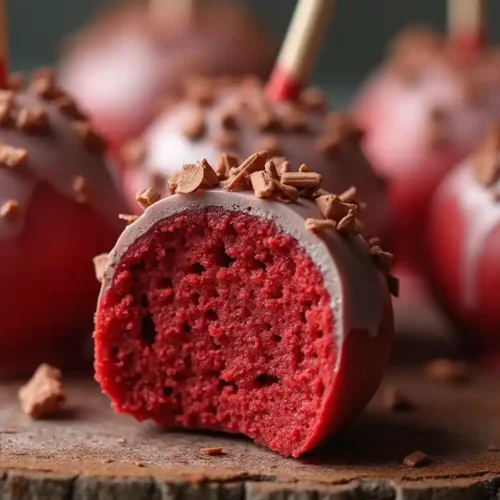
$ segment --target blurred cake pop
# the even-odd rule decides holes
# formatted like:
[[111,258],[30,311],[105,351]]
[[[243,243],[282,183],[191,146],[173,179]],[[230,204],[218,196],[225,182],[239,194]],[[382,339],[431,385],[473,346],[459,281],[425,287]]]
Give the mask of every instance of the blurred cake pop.
[[178,90],[183,78],[189,75],[242,75],[254,73],[263,76],[267,75],[274,59],[274,44],[243,7],[224,0],[174,0],[169,2],[159,0],[149,2],[128,4],[108,13],[78,34],[68,46],[59,67],[62,85],[74,95],[89,112],[96,127],[108,136],[114,145],[139,135],[153,117],[161,98]]
[[486,58],[481,56],[465,64],[463,59],[455,57],[443,37],[429,29],[417,27],[406,30],[392,44],[389,58],[363,88],[355,106],[355,116],[367,131],[364,149],[377,171],[388,179],[391,201],[395,218],[395,239],[392,247],[398,256],[397,267],[402,280],[402,296],[419,290],[421,274],[422,224],[426,219],[430,199],[440,180],[457,162],[471,151],[484,132],[493,113],[493,99],[485,73]]
[[430,207],[427,247],[426,255],[428,259],[432,285],[438,299],[455,323],[459,331],[463,334],[468,353],[481,357],[488,364],[500,369],[500,310],[498,302],[498,284],[500,280],[500,125],[496,124],[492,129],[486,140],[477,153],[467,158],[443,180]]
[[93,312],[98,291],[93,275],[92,257],[111,248],[121,229],[117,217],[123,205],[103,156],[106,143],[92,128],[74,100],[59,88],[51,72],[41,71],[35,75],[28,89],[12,88],[0,90],[0,274],[4,291],[0,307],[2,326],[0,337],[0,376],[29,372],[42,362],[54,363],[63,367],[75,367],[82,363],[84,338],[90,336]]

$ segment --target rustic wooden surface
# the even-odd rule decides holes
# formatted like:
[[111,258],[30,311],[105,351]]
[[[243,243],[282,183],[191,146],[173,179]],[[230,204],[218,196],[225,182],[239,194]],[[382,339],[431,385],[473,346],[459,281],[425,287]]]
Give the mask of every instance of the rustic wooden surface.
[[[422,376],[422,364],[426,358],[447,352],[447,345],[433,342],[428,347],[425,338],[416,343],[410,339],[400,341],[396,349],[395,362],[382,387],[397,386],[417,405],[416,411],[395,413],[384,408],[379,393],[367,410],[321,450],[300,460],[286,459],[243,438],[207,433],[166,433],[148,423],[138,424],[128,417],[115,415],[96,384],[88,378],[66,381],[69,403],[67,412],[55,421],[32,422],[21,413],[16,396],[19,383],[11,382],[0,385],[0,498],[17,499],[214,499],[249,500],[290,499],[313,500],[355,499],[500,499],[500,452],[487,451],[490,444],[500,445],[500,377],[478,373],[464,386],[449,386],[431,383]],[[434,458],[432,464],[418,469],[408,469],[402,465],[403,456],[419,448]],[[200,454],[200,448],[222,445],[225,455],[211,457]]]

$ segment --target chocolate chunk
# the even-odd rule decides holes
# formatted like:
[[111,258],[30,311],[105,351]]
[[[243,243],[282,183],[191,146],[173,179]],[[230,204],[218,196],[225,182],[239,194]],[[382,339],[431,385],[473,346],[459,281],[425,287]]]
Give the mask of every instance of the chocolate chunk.
[[267,198],[271,197],[274,191],[275,187],[271,180],[269,178],[265,171],[257,171],[250,174],[250,180],[254,191],[254,195],[258,198]]
[[219,180],[224,180],[228,178],[230,174],[231,169],[236,169],[239,165],[238,159],[234,156],[230,155],[226,153],[222,153],[219,157],[216,165],[215,170]]
[[307,165],[305,164],[301,164],[299,167],[299,172],[303,173],[308,172],[309,172],[309,169]]
[[42,107],[36,107],[32,108],[22,108],[19,112],[16,122],[16,128],[27,133],[43,133],[48,131],[49,127],[49,117],[47,112]]
[[313,187],[317,189],[321,186],[322,179],[320,174],[312,172],[286,172],[282,174],[280,179],[282,184],[299,188],[306,187]]
[[329,219],[319,219],[307,218],[305,222],[305,229],[315,232],[323,232],[327,230],[336,229],[336,221]]
[[464,383],[470,380],[472,375],[472,370],[470,365],[464,361],[460,361],[443,358],[441,359],[436,359],[427,364],[425,368],[425,375],[432,380],[449,384],[459,384]]
[[296,187],[286,185],[274,180],[272,182],[274,183],[276,192],[275,199],[278,201],[285,203],[290,203],[296,201],[299,197],[299,192]]
[[412,468],[416,468],[424,466],[432,462],[431,461],[430,457],[423,452],[419,450],[417,450],[403,458],[403,464],[407,467]]
[[194,192],[199,189],[213,188],[219,185],[219,180],[216,173],[205,158],[203,160],[195,164],[184,164],[177,183],[176,193],[181,194],[188,194]]
[[299,98],[299,102],[304,106],[311,111],[318,112],[322,112],[326,110],[327,106],[327,101],[325,93],[321,90],[317,88],[307,88],[300,94]]
[[338,195],[330,194],[320,196],[315,200],[318,207],[324,217],[328,219],[332,219],[338,222],[339,221],[350,213],[355,214],[357,211],[357,207],[355,204],[342,202]]
[[145,209],[157,202],[161,198],[161,194],[153,188],[148,188],[141,191],[136,194],[136,199],[141,207]]
[[194,141],[201,139],[205,135],[206,131],[206,125],[205,114],[199,109],[190,114],[188,119],[183,128],[183,132],[186,137],[191,140]]
[[414,408],[414,406],[408,398],[404,395],[396,388],[386,388],[383,393],[382,400],[384,407],[392,411],[406,411],[410,410]]
[[224,454],[223,452],[223,448],[221,447],[211,447],[209,448],[204,448],[200,449],[200,452],[205,455],[212,456],[219,456]]
[[72,127],[76,134],[79,140],[81,141],[85,148],[94,153],[99,154],[103,154],[107,147],[107,142],[101,135],[96,132],[92,126],[88,122],[84,121],[76,121],[72,123]]
[[74,100],[74,99],[66,95],[56,99],[55,104],[62,114],[73,120],[86,120],[87,116],[83,113]]
[[10,169],[14,169],[22,166],[26,164],[28,160],[28,153],[25,149],[15,148],[11,146],[5,145],[0,145],[0,167],[5,167]]
[[6,217],[10,217],[14,216],[19,212],[20,208],[19,203],[15,200],[9,200],[5,202],[4,202],[0,208],[0,217],[4,218]]
[[91,188],[86,178],[79,174],[74,180],[73,184],[74,198],[76,202],[82,204],[88,204],[91,200]]
[[127,225],[129,225],[133,223],[140,218],[138,217],[140,216],[128,214],[120,214],[119,213],[118,218],[127,222]]
[[61,380],[62,378],[61,371],[47,364],[42,364],[38,368],[28,383],[19,389],[19,397],[21,404],[22,410],[33,419],[40,419],[58,415],[62,410],[66,399]]
[[94,269],[96,278],[98,282],[102,283],[109,259],[109,253],[103,253],[93,258]]
[[380,246],[375,245],[371,248],[370,252],[374,261],[378,268],[387,273],[389,272],[392,266],[393,260],[393,256],[391,253],[383,251]]
[[264,170],[266,159],[261,153],[257,153],[252,155],[243,162],[238,168],[238,173],[234,176],[230,178],[228,182],[224,187],[227,191],[240,190],[240,188],[245,186],[245,179],[252,173],[260,170]]
[[268,160],[265,165],[265,172],[268,174],[269,178],[275,180],[279,181],[279,175],[277,169],[273,160]]
[[341,234],[348,235],[356,235],[360,233],[355,214],[353,213],[349,213],[337,223],[337,229]]

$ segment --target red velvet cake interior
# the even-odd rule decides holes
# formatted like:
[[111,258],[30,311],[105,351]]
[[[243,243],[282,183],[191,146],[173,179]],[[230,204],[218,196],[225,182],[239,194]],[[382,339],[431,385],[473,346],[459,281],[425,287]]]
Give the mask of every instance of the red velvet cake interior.
[[324,287],[322,275],[295,239],[285,234],[273,223],[242,212],[235,212],[213,207],[178,214],[159,222],[127,250],[115,271],[113,286],[106,291],[101,303],[102,314],[96,335],[99,380],[118,410],[129,413],[140,419],[150,418],[167,427],[210,428],[245,434],[287,455],[305,443],[319,423],[321,407],[333,385],[337,348],[334,342],[330,296]]

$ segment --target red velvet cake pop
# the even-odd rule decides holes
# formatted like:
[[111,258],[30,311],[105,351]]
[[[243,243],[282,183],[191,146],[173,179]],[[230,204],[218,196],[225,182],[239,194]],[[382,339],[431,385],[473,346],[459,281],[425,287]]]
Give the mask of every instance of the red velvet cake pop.
[[0,375],[31,372],[41,361],[73,367],[82,361],[83,335],[90,336],[93,311],[98,290],[93,279],[92,256],[112,247],[120,228],[116,217],[123,206],[103,157],[105,142],[93,130],[73,100],[58,88],[51,73],[45,72],[36,75],[27,90],[15,89],[0,90],[0,274],[4,292],[0,307],[2,322],[0,337]]
[[428,206],[433,193],[442,177],[477,144],[493,114],[493,97],[489,90],[483,67],[484,60],[478,59],[473,66],[456,65],[450,56],[443,38],[428,29],[416,28],[404,32],[393,45],[391,58],[374,76],[363,89],[355,107],[355,115],[367,132],[364,149],[377,171],[387,178],[390,188],[389,192],[395,218],[397,240],[392,243],[398,257],[398,271],[403,279],[403,291],[407,293],[405,276],[420,276],[422,241],[420,228],[427,215]]
[[[376,390],[388,360],[393,331],[392,309],[388,285],[396,285],[396,279],[388,274],[393,257],[378,246],[370,246],[359,233],[358,209],[351,192],[334,195],[318,191],[322,176],[313,172],[289,172],[266,160],[266,153],[257,153],[228,171],[226,154],[221,160],[216,173],[206,160],[184,166],[174,185],[177,193],[152,204],[139,219],[126,229],[108,258],[96,318],[96,368],[98,380],[117,411],[131,414],[139,420],[152,419],[162,426],[218,430],[245,435],[285,455],[298,456],[316,447],[366,404]],[[157,198],[151,190],[137,195],[143,207]]]
[[272,101],[266,96],[263,86],[253,79],[239,84],[230,84],[198,79],[187,87],[187,98],[160,115],[139,141],[134,141],[127,149],[132,166],[125,171],[124,184],[128,198],[135,206],[135,193],[151,184],[151,177],[161,179],[160,187],[166,186],[165,182],[183,162],[193,162],[202,157],[215,164],[221,152],[228,151],[241,160],[257,150],[267,150],[281,162],[280,157],[286,157],[294,169],[304,162],[313,170],[322,174],[323,186],[328,190],[345,190],[356,184],[361,199],[373,208],[360,215],[369,235],[382,235],[390,225],[390,221],[385,182],[375,174],[360,147],[361,131],[349,116],[338,113],[327,113],[326,97],[317,89],[305,89],[296,101]]
[[[119,144],[140,134],[153,117],[162,98],[178,90],[181,82],[186,76],[195,74],[215,76],[257,74],[266,77],[274,60],[274,44],[243,8],[226,1],[212,0],[208,2],[174,0],[161,2],[155,7],[146,2],[142,5],[130,4],[111,12],[83,31],[69,46],[60,64],[61,85],[75,95],[90,113],[96,126],[111,139],[112,144]],[[190,9],[183,8],[186,3]]]
[[474,354],[500,370],[500,310],[497,291],[500,277],[500,165],[498,160],[500,152],[500,125],[496,125],[477,153],[463,161],[457,168],[444,179],[436,194],[430,209],[428,248],[428,257],[433,286],[439,300],[464,335],[469,354]]

